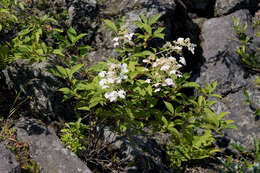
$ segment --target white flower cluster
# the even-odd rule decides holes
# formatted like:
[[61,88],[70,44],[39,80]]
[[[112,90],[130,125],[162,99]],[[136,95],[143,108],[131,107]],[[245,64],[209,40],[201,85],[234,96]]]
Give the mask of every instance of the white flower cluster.
[[116,37],[113,39],[114,45],[113,43],[114,48],[118,47],[120,43],[120,40],[124,40],[122,41],[127,42],[130,44],[133,44],[132,39],[132,38],[134,34],[135,33],[129,33],[127,34],[123,35],[125,36],[120,37]]
[[103,71],[99,72],[98,77],[99,75],[102,79],[99,82],[99,84],[102,88],[103,89],[109,88],[109,85],[114,84],[119,84],[123,81],[122,80],[129,78],[128,77],[126,74],[128,73],[127,64],[123,63],[124,64],[118,64],[110,63],[108,71]]
[[177,77],[182,77],[182,74],[179,69],[183,66],[185,66],[186,62],[185,58],[180,55],[182,55],[182,51],[183,47],[187,47],[189,51],[191,51],[194,55],[194,52],[196,45],[191,43],[189,38],[183,39],[185,38],[178,38],[177,41],[173,41],[174,46],[172,43],[168,42],[163,46],[163,51],[168,53],[165,54],[169,55],[173,52],[177,52],[176,53],[181,56],[177,59],[171,56],[167,58],[163,57],[164,58],[159,58],[155,60],[155,56],[150,56],[146,59],[143,60],[144,63],[150,64],[153,69],[154,74],[153,75],[152,79],[149,78],[145,80],[145,83],[155,83],[151,86],[155,87],[154,92],[158,92],[161,91],[161,87],[169,86],[174,88],[175,84],[173,80],[172,75],[174,75]]
[[125,94],[126,94],[124,90],[121,90],[117,91],[113,91],[105,93],[105,95],[104,95],[106,99],[107,99],[111,102],[116,102],[118,98],[118,97],[123,98],[125,98]]
[[[99,72],[98,76],[102,78],[99,82],[99,86],[103,89],[114,88],[115,85],[117,84],[121,84],[122,80],[124,80],[128,78],[127,73],[128,73],[127,64],[124,63],[120,64],[111,63],[110,62],[108,71],[103,71]],[[106,99],[110,100],[110,102],[113,102],[117,100],[119,98],[117,97],[124,98],[125,98],[125,92],[124,90],[121,90],[117,91],[113,91],[105,93],[105,95],[104,95]]]
[[185,61],[184,57],[180,57],[179,63],[174,57],[171,57],[167,58],[161,58],[154,60],[147,58],[149,59],[144,59],[143,62],[148,63],[150,63],[154,71],[153,80],[149,78],[145,80],[145,83],[152,83],[154,79],[154,83],[156,83],[151,86],[155,87],[155,88],[154,92],[158,92],[161,91],[161,87],[169,86],[174,88],[175,84],[172,78],[171,77],[172,75],[176,75],[178,77],[182,77],[182,73],[178,70],[184,65],[186,65],[186,61]]
[[187,49],[193,53],[191,54],[194,54],[195,48],[196,46],[197,45],[190,42],[190,38],[185,38],[187,39],[182,38],[178,38],[177,41],[172,41],[174,42],[176,46],[174,47],[184,47],[182,46],[189,48]]
[[186,62],[184,57],[180,57],[180,62],[179,64],[177,60],[175,59],[177,58],[171,57],[167,58],[160,58],[158,59],[154,62],[152,62],[152,67],[158,69],[159,69],[159,71],[167,73],[169,75],[175,74],[178,77],[182,77],[182,75],[180,71],[178,69],[182,67],[184,65],[186,65]]

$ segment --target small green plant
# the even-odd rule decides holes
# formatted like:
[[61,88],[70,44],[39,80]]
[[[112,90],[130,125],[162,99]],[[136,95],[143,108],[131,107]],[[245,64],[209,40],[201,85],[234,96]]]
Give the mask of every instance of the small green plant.
[[[257,53],[257,51],[253,51],[249,52],[249,50],[248,52],[249,46],[252,42],[252,38],[246,35],[245,31],[247,28],[247,23],[243,24],[241,24],[240,19],[240,17],[236,19],[233,16],[232,18],[234,23],[233,28],[236,33],[241,44],[236,50],[237,54],[240,56],[241,60],[250,72],[260,72],[260,64],[259,59]],[[259,48],[256,48],[256,50],[259,50]],[[257,34],[256,35],[257,37]]]
[[220,159],[221,163],[222,161],[223,167],[218,169],[220,170],[219,171],[225,173],[223,172],[234,173],[246,173],[244,172],[251,173],[258,173],[260,170],[260,153],[259,149],[260,145],[259,146],[259,142],[255,137],[254,142],[254,152],[251,151],[247,149],[242,146],[237,144],[233,144],[232,147],[239,152],[239,156],[235,158],[234,159],[232,155],[225,159]]
[[88,126],[81,123],[81,118],[80,118],[75,122],[65,123],[65,128],[64,128],[60,131],[64,134],[61,135],[61,141],[66,144],[67,147],[73,152],[77,153],[83,150],[86,150],[85,146],[83,145],[82,144],[85,139],[86,130],[88,129]]
[[[251,38],[245,34],[245,30],[247,29],[247,23],[241,25],[240,18],[235,19],[233,16],[234,27],[233,25],[234,30],[236,33],[241,44],[236,50],[237,54],[240,56],[241,60],[246,66],[249,71],[253,73],[257,73],[260,72],[260,65],[259,58],[256,51],[250,53],[247,51],[248,47],[251,43],[252,38]],[[244,88],[244,94],[246,98],[246,103],[247,101],[254,110],[255,110],[254,115],[254,116],[259,117],[260,115],[260,110],[259,106],[252,101],[250,97],[248,92]],[[259,87],[259,77],[257,77],[255,82]],[[258,32],[255,36],[258,37],[260,36]],[[254,48],[257,50],[259,50],[259,48]]]
[[23,3],[16,0],[1,0],[0,5],[0,32],[3,31],[8,31],[11,27],[13,25],[18,23],[18,17],[17,19],[18,12],[16,8],[19,7],[21,11],[22,9],[23,11],[24,7]]

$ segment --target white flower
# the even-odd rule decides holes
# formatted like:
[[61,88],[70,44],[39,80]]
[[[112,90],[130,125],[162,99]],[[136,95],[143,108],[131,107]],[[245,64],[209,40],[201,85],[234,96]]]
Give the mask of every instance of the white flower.
[[160,88],[158,88],[154,90],[154,92],[158,92],[162,89]]
[[115,47],[119,46],[119,37],[115,37],[113,40],[114,42],[113,46]]
[[175,85],[172,79],[171,78],[167,78],[166,80],[165,78],[165,84],[169,86],[174,86]]
[[184,38],[178,38],[177,40],[178,44],[182,45],[186,44],[184,42]]
[[175,66],[179,67],[178,68],[184,67],[180,64],[179,64]]
[[178,51],[181,51],[182,49],[183,48],[179,46],[175,46],[174,49]]
[[106,84],[107,84],[108,80],[107,82],[107,79],[103,79],[99,81],[99,85],[102,87]]
[[127,40],[131,41],[134,34],[135,33],[132,33],[128,34],[124,35],[124,36]]
[[158,83],[154,84],[155,87],[159,87],[161,84],[162,83]]
[[171,70],[169,74],[172,75],[172,74],[176,74],[177,71],[175,70]]
[[115,80],[114,78],[109,78],[108,77],[107,82],[113,84]]
[[116,83],[119,84],[122,82],[122,79],[120,78],[116,80]]
[[127,79],[129,77],[127,75],[123,75],[125,74],[121,72],[119,78],[122,79]]
[[167,58],[171,61],[176,62],[176,58],[172,57]]
[[103,85],[102,88],[103,89],[109,88],[109,86],[107,85]]
[[151,79],[147,79],[146,78],[145,83],[149,83],[147,84],[151,83]]
[[184,57],[180,57],[180,62],[184,65],[186,65],[186,61]]
[[118,42],[119,41],[119,37],[115,37],[113,40],[114,42]]
[[111,102],[113,102],[117,100],[118,94],[116,91],[114,91],[110,92],[105,93],[105,95],[104,95],[106,99],[107,99]]
[[[109,66],[109,69],[112,70],[116,69],[118,66],[118,64],[111,63]],[[114,73],[113,71],[112,73]]]
[[192,44],[192,43],[188,45],[188,50],[192,52],[193,55],[194,53],[194,49],[195,51],[196,44]]
[[147,59],[143,59],[144,64],[145,63],[149,63],[149,60]]
[[180,73],[175,76],[179,77],[182,77],[182,74]]
[[153,68],[157,67],[158,65],[157,61],[156,63],[155,61],[152,65]]
[[162,71],[166,71],[170,69],[170,65],[166,64],[167,65],[163,65],[160,69]]
[[123,73],[128,73],[127,64],[124,63],[120,65],[120,68]]
[[114,49],[115,48],[119,46],[119,42],[115,42],[113,45]]
[[106,73],[106,71],[102,71],[100,72],[99,72],[98,76],[103,77],[105,77]]
[[121,98],[125,98],[125,96],[126,92],[124,90],[120,90],[117,92],[119,97]]

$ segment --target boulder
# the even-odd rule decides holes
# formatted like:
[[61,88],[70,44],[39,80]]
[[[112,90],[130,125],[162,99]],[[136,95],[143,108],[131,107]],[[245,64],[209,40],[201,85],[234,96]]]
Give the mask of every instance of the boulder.
[[[137,1],[129,0],[111,0],[101,1],[89,0],[81,1],[69,1],[67,4],[72,25],[80,33],[84,32],[88,34],[88,40],[84,43],[92,44],[90,45],[96,49],[92,53],[89,58],[92,64],[100,60],[102,60],[110,56],[117,56],[114,50],[112,39],[113,39],[112,33],[104,24],[104,19],[115,21],[125,15],[125,23],[124,27],[128,28],[129,32],[135,32],[137,28],[134,24],[134,21],[140,20],[139,16],[142,14],[149,18],[153,15],[158,14],[162,16],[160,20],[160,25],[166,27],[165,32],[166,36],[166,40],[171,40],[176,36],[172,34],[180,31],[179,28],[185,28],[183,20],[186,20],[186,10],[184,6],[181,1],[173,0],[154,0],[156,1],[144,0]],[[93,62],[94,56],[97,60]]]
[[201,36],[203,41],[202,43],[203,55],[205,59],[199,73],[193,76],[195,77],[197,82],[203,85],[206,83],[211,83],[215,81],[218,81],[216,92],[224,96],[231,92],[235,92],[245,86],[248,83],[243,79],[246,74],[244,69],[241,64],[240,58],[234,50],[239,46],[239,42],[235,41],[236,35],[233,29],[233,23],[232,16],[241,18],[241,23],[248,22],[248,27],[246,33],[251,36],[253,35],[253,30],[251,21],[252,17],[248,10],[240,10],[224,17],[214,18],[210,19],[203,23]]
[[[246,102],[246,98],[244,94],[244,88],[248,91],[252,101],[259,103],[260,97],[260,93],[254,81],[255,79],[255,75],[250,77],[241,62],[240,57],[236,54],[235,49],[240,45],[239,42],[235,41],[236,35],[233,29],[233,23],[232,16],[241,18],[241,22],[243,25],[246,21],[248,25],[246,32],[249,36],[253,37],[252,17],[248,10],[239,10],[229,15],[217,18],[210,19],[205,22],[202,27],[202,37],[203,41],[202,43],[203,55],[205,59],[199,73],[195,76],[196,80],[195,81],[203,85],[206,83],[210,83],[214,81],[218,81],[216,92],[224,97],[216,104],[212,108],[217,113],[224,112],[228,112],[226,119],[234,120],[234,124],[237,126],[238,130],[225,130],[225,133],[228,140],[241,144],[245,147],[253,149],[254,137],[260,138],[260,122],[252,115],[256,108]],[[252,45],[256,45],[253,41]]]
[[15,155],[11,153],[11,152],[5,145],[0,143],[0,172],[3,173],[21,173],[21,170],[20,165],[16,160],[16,159]]
[[215,16],[221,16],[226,15],[232,13],[237,10],[244,9],[252,10],[252,11],[256,10],[257,6],[258,0],[216,0],[215,5]]
[[31,154],[33,158],[42,169],[44,173],[92,173],[89,169],[75,154],[66,149],[59,139],[56,135],[54,129],[45,127],[35,121],[37,120],[21,118],[15,126],[17,133],[17,138],[21,141],[29,143],[29,149]]
[[246,148],[254,149],[254,139],[255,137],[260,140],[260,123],[259,118],[257,118],[253,115],[256,109],[260,109],[260,90],[256,86],[254,81],[254,77],[253,77],[246,80],[247,86],[245,87],[253,104],[246,103],[246,98],[244,94],[244,90],[242,88],[236,92],[228,94],[227,96],[222,99],[218,103],[213,106],[213,110],[217,113],[224,112],[228,112],[227,116],[224,118],[228,119],[233,120],[235,125],[237,126],[237,130],[233,129],[227,129],[224,131],[228,140],[234,143],[244,146]]
[[[131,136],[125,137],[127,136],[121,136],[109,130],[109,128],[105,128],[103,132],[103,137],[106,143],[109,143],[108,150],[109,152],[118,151],[122,156],[121,160],[124,160],[123,165],[132,165],[126,168],[128,173],[145,172],[152,172],[171,173],[174,171],[163,163],[165,154],[159,144],[165,144],[170,135],[161,133],[157,133],[152,139],[146,136],[140,135]],[[146,131],[148,133],[150,132],[147,128]]]
[[62,94],[56,90],[65,86],[65,82],[55,77],[51,74],[47,72],[47,69],[53,67],[54,62],[48,61],[43,62],[39,63],[29,64],[27,60],[22,60],[20,59],[15,61],[11,64],[7,66],[5,70],[3,70],[4,76],[6,80],[5,81],[9,89],[13,89],[17,93],[21,91],[27,96],[32,97],[29,99],[29,103],[31,110],[51,119],[62,120],[65,116],[70,117],[72,108],[64,103],[62,103]]

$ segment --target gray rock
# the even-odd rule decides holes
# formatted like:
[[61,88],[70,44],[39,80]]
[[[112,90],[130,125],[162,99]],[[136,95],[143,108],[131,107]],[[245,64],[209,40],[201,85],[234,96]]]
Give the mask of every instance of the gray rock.
[[126,165],[131,163],[131,166],[127,168],[127,172],[131,173],[142,172],[153,172],[172,173],[173,171],[172,169],[163,164],[163,152],[159,144],[165,144],[168,138],[167,134],[158,133],[152,138],[146,137],[141,135],[129,136],[128,137],[124,136],[120,136],[113,132],[108,129],[110,128],[105,128],[103,133],[104,141],[111,144],[108,147],[109,152],[120,151],[121,155],[123,156],[122,160],[124,160],[123,164]]
[[5,145],[0,143],[0,172],[3,173],[20,173],[21,171],[20,165],[21,164],[17,163],[15,155],[13,155],[10,151]]
[[29,149],[31,154],[33,158],[42,169],[44,173],[92,173],[89,169],[75,154],[71,152],[62,145],[52,128],[48,128],[43,126],[39,124],[34,120],[30,119],[22,119],[16,124],[17,135],[18,139],[29,144]]
[[[229,94],[218,103],[214,105],[213,110],[218,113],[223,112],[228,112],[228,115],[224,118],[228,119],[233,120],[235,125],[237,126],[237,130],[227,129],[225,132],[227,138],[247,148],[254,149],[254,137],[260,139],[260,122],[253,114],[255,110],[255,106],[250,104],[246,102],[246,98],[244,94],[243,89],[242,89],[234,93]],[[257,107],[260,107],[260,90],[256,86],[255,82],[253,77],[245,81],[249,84],[245,87],[251,99]]]
[[[129,32],[135,32],[137,28],[133,22],[137,20],[141,20],[139,16],[142,14],[148,18],[155,14],[159,14],[162,16],[159,22],[160,26],[166,27],[165,32],[166,37],[164,38],[168,41],[173,39],[176,35],[172,34],[177,32],[178,28],[185,28],[184,24],[186,19],[186,13],[184,5],[180,3],[176,0],[142,0],[138,1],[128,0],[107,0],[103,5],[101,2],[100,6],[101,6],[99,14],[104,16],[95,33],[95,37],[94,42],[97,49],[94,53],[91,54],[91,59],[96,56],[98,60],[99,58],[100,52],[106,52],[103,54],[107,57],[112,56],[117,56],[113,50],[114,49],[112,40],[113,38],[113,34],[109,29],[104,26],[103,19],[109,19],[115,21],[125,15],[125,23],[124,27],[126,27]],[[159,42],[158,45],[162,44],[162,42]]]
[[62,94],[56,90],[65,86],[65,83],[46,71],[50,67],[54,67],[51,61],[47,61],[40,63],[36,63],[29,65],[27,60],[23,60],[19,59],[21,60],[17,60],[10,65],[6,67],[3,71],[6,81],[7,86],[12,89],[18,93],[21,89],[26,96],[30,96],[29,104],[32,110],[35,111],[52,119],[63,119],[66,115],[70,116],[71,114],[70,107],[63,103],[61,105]]
[[66,0],[69,17],[69,24],[80,33],[87,33],[87,35],[88,36],[84,37],[84,42],[89,44],[93,38],[95,34],[97,27],[96,19],[99,12],[98,13],[98,8],[96,0],[68,0],[67,2]]
[[216,0],[215,5],[215,14],[216,16],[220,16],[232,13],[237,10],[244,9],[252,10],[256,10],[257,6],[258,0]]
[[201,68],[199,76],[196,81],[201,84],[210,83],[214,81],[218,81],[216,92],[224,97],[220,102],[213,106],[213,110],[217,113],[224,112],[230,113],[225,118],[233,120],[238,129],[236,130],[224,130],[229,140],[236,142],[248,148],[253,148],[254,137],[260,138],[260,125],[253,115],[254,109],[253,111],[252,106],[247,103],[243,90],[245,88],[247,89],[252,100],[259,103],[260,97],[260,93],[253,81],[253,77],[251,78],[246,77],[247,73],[241,63],[240,57],[236,54],[235,50],[240,44],[235,41],[236,35],[233,30],[233,25],[232,16],[236,17],[241,17],[241,23],[249,23],[246,32],[249,36],[253,36],[252,17],[248,10],[240,10],[229,15],[222,17],[210,19],[203,24],[202,29],[202,35],[203,43],[202,41],[203,56],[205,57],[205,61]]
[[217,18],[213,18],[203,23],[202,30],[202,35],[203,43],[202,41],[203,56],[205,57],[205,61],[201,68],[200,72],[197,76],[196,83],[197,82],[203,85],[206,83],[210,83],[216,81],[218,81],[216,92],[222,95],[225,95],[231,92],[237,91],[242,87],[246,85],[246,81],[244,79],[245,72],[241,64],[240,59],[235,50],[239,46],[239,42],[233,41],[236,39],[236,35],[233,29],[233,24],[232,15],[236,18],[240,16],[241,18],[241,23],[248,22],[248,27],[246,33],[252,36],[253,32],[251,20],[251,16],[248,10],[240,10],[227,16]]

